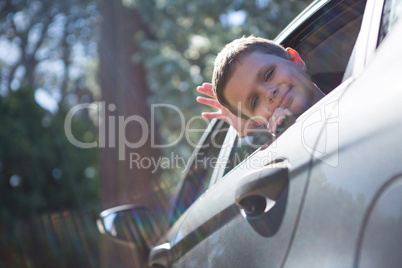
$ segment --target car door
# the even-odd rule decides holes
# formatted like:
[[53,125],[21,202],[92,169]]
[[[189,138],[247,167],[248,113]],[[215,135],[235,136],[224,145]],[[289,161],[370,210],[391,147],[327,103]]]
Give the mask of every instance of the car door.
[[186,163],[186,168],[183,172],[184,174],[180,181],[167,209],[167,219],[163,218],[158,220],[160,230],[164,234],[151,250],[149,258],[149,266],[155,265],[164,266],[168,264],[178,247],[171,249],[173,239],[178,236],[181,225],[185,222],[189,215],[189,208],[208,188],[211,182],[215,180],[221,165],[217,160],[224,154],[231,145],[230,139],[233,139],[227,132],[230,126],[223,121],[214,119],[210,122],[191,156],[188,160],[179,158],[171,158],[175,166],[179,167]]
[[[186,212],[186,216],[170,246],[170,264],[174,267],[278,267],[283,265],[290,251],[304,203],[304,198],[311,166],[312,151],[321,132],[321,124],[317,125],[317,114],[323,114],[333,106],[321,105],[324,101],[328,102],[330,98],[334,98],[336,94],[330,94],[324,100],[316,104],[304,114],[274,142],[258,149],[233,169],[223,169],[219,170],[224,176],[209,188]],[[327,57],[329,67],[325,69],[319,66],[313,66],[311,70],[320,74],[323,79],[315,78],[325,85],[325,80],[332,82],[331,74],[339,72],[334,87],[342,81],[342,76],[358,33],[365,1],[329,1],[328,3],[322,2],[311,8],[290,27],[294,29],[276,40],[285,45],[299,46],[304,54],[308,68],[319,57],[320,61],[326,47],[336,47],[340,38],[348,38],[342,51],[342,60],[333,62]],[[349,81],[344,81],[339,87],[338,93],[348,86]],[[318,119],[325,123],[325,116]],[[354,39],[350,42],[349,38],[354,35]],[[230,158],[237,157],[231,153]]]
[[[402,96],[401,64],[402,60],[400,53],[394,53],[393,49],[402,42],[402,23],[396,23],[397,18],[402,16],[400,1],[387,0],[383,1],[370,1],[367,5],[360,34],[354,50],[354,58],[350,63],[350,85],[339,93],[334,105],[321,127],[323,132],[317,144],[312,163],[312,169],[297,232],[285,267],[400,267],[402,263],[401,252],[402,211],[401,202],[401,179],[402,169],[400,162],[402,147],[400,140],[402,132],[402,111],[400,103]],[[337,130],[336,142],[327,142],[328,129],[331,124],[336,126]],[[389,32],[384,39],[384,31]]]

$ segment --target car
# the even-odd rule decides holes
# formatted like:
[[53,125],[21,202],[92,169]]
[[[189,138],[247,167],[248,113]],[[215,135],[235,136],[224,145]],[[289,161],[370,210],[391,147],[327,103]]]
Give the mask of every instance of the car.
[[238,138],[235,130],[222,121],[212,120],[205,132],[187,167],[188,171],[179,184],[168,211],[170,225],[162,228],[150,209],[133,204],[112,208],[101,212],[98,221],[99,230],[115,240],[132,245],[147,258],[149,267],[402,267],[402,54],[400,49],[402,35],[402,0],[325,0],[313,2],[278,35],[274,42],[296,49],[305,61],[311,78],[327,95],[300,116],[295,123],[273,140],[264,135],[242,138]]

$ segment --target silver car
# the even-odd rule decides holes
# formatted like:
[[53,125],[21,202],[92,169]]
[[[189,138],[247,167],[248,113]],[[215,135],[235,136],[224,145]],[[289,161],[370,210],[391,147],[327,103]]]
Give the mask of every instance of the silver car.
[[140,206],[126,205],[102,212],[98,221],[99,230],[116,240],[134,244],[152,267],[397,267],[402,267],[402,19],[402,0],[329,0],[314,2],[291,23],[274,41],[297,50],[306,63],[311,77],[327,95],[299,117],[296,122],[273,141],[262,135],[238,139],[235,131],[222,121],[212,121],[200,142],[200,148],[195,151],[188,167],[188,173],[180,182],[167,213],[172,221],[166,229],[152,217],[152,211]]

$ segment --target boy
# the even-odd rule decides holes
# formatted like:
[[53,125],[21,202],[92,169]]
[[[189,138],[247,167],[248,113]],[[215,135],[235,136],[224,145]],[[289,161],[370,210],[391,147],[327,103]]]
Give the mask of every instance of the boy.
[[307,74],[307,67],[296,51],[290,48],[284,48],[267,39],[252,36],[237,39],[226,45],[215,60],[212,84],[205,83],[196,90],[212,98],[198,97],[197,101],[203,104],[218,108],[218,112],[206,113],[201,114],[206,118],[215,118],[225,120],[237,130],[239,137],[249,135],[259,126],[265,126],[271,134],[275,134],[277,127],[283,123],[286,116],[290,119],[284,127],[288,127],[302,113],[323,97],[324,95]]

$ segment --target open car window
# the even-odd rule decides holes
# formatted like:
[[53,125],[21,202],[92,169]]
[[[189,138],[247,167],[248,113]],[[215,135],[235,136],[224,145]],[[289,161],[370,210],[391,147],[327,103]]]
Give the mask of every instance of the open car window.
[[[346,68],[358,35],[359,33],[366,1],[360,0],[346,0],[335,3],[331,3],[321,9],[310,18],[305,21],[298,27],[286,38],[280,43],[285,47],[291,47],[297,50],[306,63],[309,74],[322,91],[326,94],[338,86],[343,81]],[[225,170],[224,175],[228,173],[239,164],[254,153],[263,145],[268,146],[272,141],[271,137],[262,134],[257,136],[236,139]]]
[[312,22],[307,21],[304,29],[300,30],[296,30],[298,34],[285,40],[282,44],[296,49],[305,62],[310,76],[323,92],[327,94],[339,85],[344,79],[344,74],[348,63],[360,29],[366,1],[362,0],[346,1],[340,1],[334,5],[333,3],[321,9]]
[[273,141],[271,137],[264,133],[262,133],[255,136],[247,136],[243,138],[239,138],[237,137],[234,143],[233,148],[228,158],[227,164],[225,169],[224,174],[225,175],[247,158],[253,154],[264,145],[270,144]]

